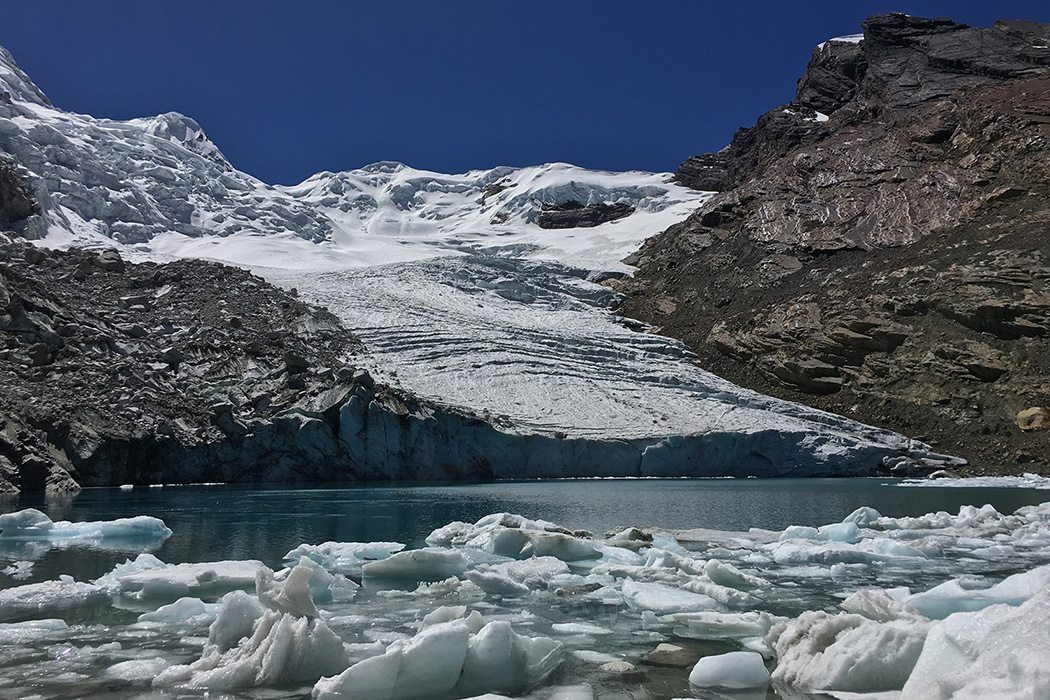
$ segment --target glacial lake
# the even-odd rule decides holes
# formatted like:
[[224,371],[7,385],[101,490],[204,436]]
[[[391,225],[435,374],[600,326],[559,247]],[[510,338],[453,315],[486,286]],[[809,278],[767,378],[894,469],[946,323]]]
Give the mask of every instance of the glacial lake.
[[[892,479],[643,479],[627,480],[532,481],[473,484],[360,485],[304,487],[188,486],[89,490],[58,500],[27,496],[0,500],[0,513],[37,507],[55,521],[102,521],[141,515],[160,517],[174,533],[162,544],[142,547],[116,542],[114,547],[0,539],[0,571],[17,561],[32,561],[31,574],[19,580],[0,573],[0,590],[72,576],[78,581],[95,581],[145,550],[169,564],[256,559],[279,570],[287,553],[303,543],[394,541],[419,549],[432,531],[454,521],[473,523],[490,513],[509,512],[597,534],[631,525],[695,531],[682,539],[689,553],[672,541],[652,544],[703,559],[715,559],[763,581],[761,589],[713,587],[729,596],[720,608],[744,616],[753,610],[791,617],[805,610],[835,610],[850,593],[863,588],[907,586],[918,592],[960,575],[982,586],[1050,562],[1050,548],[1033,545],[1045,535],[1040,513],[999,520],[1021,507],[1050,501],[1050,491],[1031,488],[907,487]],[[739,649],[740,642],[694,635],[658,615],[675,610],[658,583],[627,584],[619,575],[599,588],[586,578],[591,564],[570,561],[558,578],[538,570],[525,596],[464,585],[368,582],[349,601],[318,601],[326,622],[358,661],[418,632],[421,617],[443,606],[465,605],[490,620],[510,622],[517,634],[557,638],[565,647],[564,661],[526,696],[531,700],[717,698],[688,685],[688,668],[647,665],[643,658],[660,642],[673,642],[694,659]],[[207,696],[205,691],[150,684],[160,670],[198,661],[213,617],[143,623],[141,618],[181,595],[144,597],[133,594],[108,595],[66,605],[52,596],[45,609],[9,614],[1,622],[62,618],[59,627],[21,628],[0,626],[0,699],[22,697],[182,698]],[[792,525],[817,526],[838,522],[864,505],[886,516],[904,518],[988,503],[999,512],[903,520],[887,531],[866,531],[860,544],[777,539],[779,532],[745,532],[750,528],[781,530]],[[233,698],[309,698],[316,674],[308,680],[236,689],[220,695]],[[660,581],[687,586],[698,577],[674,569],[672,553],[649,559]],[[647,560],[643,555],[612,547],[602,560],[611,571]],[[637,665],[641,672],[618,677],[602,670],[601,664],[620,659]],[[781,697],[772,685],[731,697],[752,700]],[[827,700],[828,695],[790,693],[797,700]],[[194,594],[210,604],[223,590]],[[445,693],[444,700],[468,696]]]
[[[941,510],[956,514],[961,506],[991,504],[1001,513],[1050,500],[1050,490],[1010,488],[917,488],[900,486],[900,479],[599,479],[452,484],[313,486],[175,486],[122,489],[86,489],[75,496],[48,500],[36,495],[0,500],[0,513],[32,507],[43,511],[53,520],[105,520],[148,514],[163,520],[174,533],[154,554],[169,563],[255,558],[277,568],[286,553],[301,543],[393,541],[420,548],[431,531],[453,521],[473,522],[490,513],[509,512],[599,534],[623,526],[744,531],[750,528],[777,530],[793,525],[818,526],[839,521],[860,506],[869,506],[888,516],[916,516]],[[33,582],[68,574],[82,581],[105,574],[128,557],[128,552],[102,552],[54,548],[35,561]],[[0,544],[0,557],[10,560],[34,557],[9,545]],[[0,588],[13,583],[0,575]]]

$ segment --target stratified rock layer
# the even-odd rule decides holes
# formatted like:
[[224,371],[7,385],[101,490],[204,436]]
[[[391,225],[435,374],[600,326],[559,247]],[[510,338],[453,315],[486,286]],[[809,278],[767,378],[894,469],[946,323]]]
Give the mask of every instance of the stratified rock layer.
[[636,278],[613,283],[629,295],[623,310],[688,343],[704,366],[746,386],[928,439],[986,469],[1050,469],[1050,431],[1019,428],[1019,412],[1050,406],[1050,116],[1050,25],[1004,21],[991,28],[971,28],[948,21],[886,14],[865,21],[863,42],[831,40],[815,50],[794,102],[763,115],[754,128],[742,129],[724,151],[688,159],[677,173],[681,182],[721,192],[685,221],[651,239],[628,261],[641,267]]

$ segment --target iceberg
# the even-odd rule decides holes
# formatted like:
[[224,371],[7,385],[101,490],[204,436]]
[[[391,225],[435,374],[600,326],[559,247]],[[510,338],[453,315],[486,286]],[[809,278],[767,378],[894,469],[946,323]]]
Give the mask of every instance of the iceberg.
[[628,606],[634,609],[653,612],[657,614],[668,614],[719,609],[719,605],[714,599],[706,595],[695,593],[658,583],[646,583],[627,580],[622,585],[623,597]]
[[405,544],[390,542],[372,542],[368,543],[350,542],[326,542],[318,545],[302,544],[288,552],[284,558],[285,564],[293,566],[301,562],[304,556],[330,572],[356,576],[360,576],[362,567],[367,562],[385,559],[405,548]]
[[175,685],[197,690],[226,691],[239,688],[312,682],[322,676],[340,671],[350,661],[341,641],[321,620],[294,617],[290,614],[267,610],[254,624],[252,635],[234,647],[223,652],[213,646],[207,647],[201,659],[187,666],[170,666],[153,681],[156,686]]
[[[424,627],[411,639],[395,642],[381,655],[358,662],[339,675],[319,680],[313,688],[313,697],[317,700],[335,700],[343,698],[360,698],[364,700],[404,700],[437,696],[455,691],[458,696],[501,692],[516,693],[538,684],[560,664],[562,657],[562,643],[546,637],[529,638],[516,633],[508,621],[485,622],[475,615],[471,617],[435,622]],[[447,617],[449,613],[443,610],[437,619]]]
[[133,561],[119,566],[112,572],[95,581],[111,593],[145,599],[154,598],[174,600],[178,598],[226,591],[237,588],[249,588],[255,585],[256,575],[265,566],[258,560],[238,560],[200,563],[166,564],[152,555],[144,554]]
[[1017,606],[1032,598],[1036,593],[1050,588],[1050,566],[1043,566],[1030,571],[1012,575],[1000,582],[987,588],[964,588],[958,579],[947,581],[927,591],[910,596],[903,601],[904,605],[930,619],[944,619],[957,612],[973,612],[998,603]]
[[738,651],[719,655],[703,657],[695,665],[688,676],[691,685],[702,688],[747,689],[767,686],[770,680],[770,676],[765,666],[762,656],[756,652]]
[[47,613],[79,607],[104,597],[105,593],[101,587],[88,583],[75,581],[70,576],[63,576],[58,580],[28,584],[0,590],[0,619],[4,619],[31,614]]
[[779,623],[770,631],[768,639],[777,659],[777,664],[772,676],[774,682],[789,688],[809,692],[832,691],[863,692],[867,693],[900,689],[907,680],[922,650],[929,623],[906,620],[883,622],[870,620],[860,615],[845,613],[832,614],[821,611],[809,611],[793,620]]
[[79,546],[98,549],[123,550],[140,550],[158,548],[173,533],[161,520],[151,516],[139,516],[108,521],[88,521],[84,522],[52,521],[44,512],[30,508],[15,512],[0,514],[0,551],[29,546],[40,555],[49,547]]
[[209,624],[214,620],[221,608],[220,604],[203,602],[199,598],[183,597],[170,604],[162,606],[155,611],[139,615],[138,621],[144,623],[154,623],[166,625],[175,625],[198,626]]
[[167,667],[154,681],[156,686],[174,685],[191,689],[221,692],[240,688],[313,682],[322,676],[337,673],[348,666],[350,659],[341,639],[319,618],[311,597],[309,583],[314,570],[306,566],[296,566],[282,582],[275,582],[273,570],[262,568],[257,571],[257,600],[238,590],[224,597],[218,615],[209,629],[209,639],[200,659],[191,664]]
[[1050,698],[1050,589],[1044,588],[1019,606],[996,605],[971,613],[957,613],[932,626],[913,671],[902,689],[901,700],[941,700],[971,698]]
[[393,554],[387,558],[366,563],[362,566],[363,576],[381,579],[406,580],[421,582],[435,582],[451,577],[457,577],[463,574],[471,564],[470,559],[461,552],[437,548],[404,551]]

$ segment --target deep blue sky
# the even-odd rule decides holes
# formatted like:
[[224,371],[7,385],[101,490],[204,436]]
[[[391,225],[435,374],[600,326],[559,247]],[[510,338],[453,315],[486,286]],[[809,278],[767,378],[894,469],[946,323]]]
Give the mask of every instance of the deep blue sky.
[[595,168],[669,170],[690,154],[721,148],[739,125],[751,125],[762,111],[789,100],[814,45],[832,36],[858,32],[861,19],[876,12],[901,11],[920,16],[946,16],[973,25],[989,25],[999,16],[1050,21],[1050,2],[986,2],[883,1],[751,2],[574,0],[530,1],[475,0],[266,2],[262,1],[11,0],[0,4],[0,41],[55,103],[64,109],[112,118],[144,116],[174,110],[196,118],[235,166],[271,182],[294,183],[316,171],[348,169],[386,158],[445,172],[504,164],[523,165],[559,160]]

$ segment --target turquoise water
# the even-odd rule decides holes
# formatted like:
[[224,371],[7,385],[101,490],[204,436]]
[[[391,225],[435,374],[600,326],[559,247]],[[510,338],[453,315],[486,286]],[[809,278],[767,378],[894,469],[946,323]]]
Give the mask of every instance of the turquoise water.
[[[683,529],[700,527],[725,530],[782,529],[790,525],[819,525],[838,521],[858,507],[868,504],[888,516],[917,515],[940,510],[956,512],[961,505],[991,503],[1002,513],[1050,499],[1050,491],[1015,489],[906,488],[891,479],[647,479],[635,480],[528,481],[480,484],[364,485],[313,488],[210,486],[121,489],[88,489],[71,498],[46,501],[38,496],[0,500],[0,513],[35,506],[55,520],[105,520],[142,514],[162,518],[175,534],[153,553],[169,563],[255,558],[276,567],[286,552],[300,544],[330,541],[398,541],[417,548],[432,530],[454,520],[473,522],[489,513],[506,511],[598,533],[620,526],[635,525]],[[38,558],[31,581],[50,579],[65,573],[82,580],[98,577],[126,558],[128,553],[52,550]],[[0,559],[33,558],[15,545],[0,545]],[[0,587],[13,584],[0,575]]]

